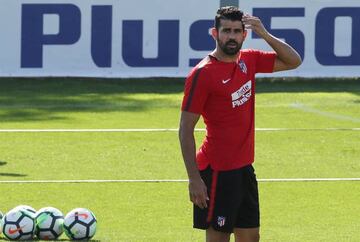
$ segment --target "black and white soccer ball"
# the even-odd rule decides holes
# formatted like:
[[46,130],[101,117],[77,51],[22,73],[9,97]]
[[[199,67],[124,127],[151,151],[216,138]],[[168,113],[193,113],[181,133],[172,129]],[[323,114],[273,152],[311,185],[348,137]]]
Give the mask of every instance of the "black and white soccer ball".
[[6,238],[10,240],[29,240],[33,238],[35,228],[35,224],[34,219],[30,212],[22,208],[15,208],[7,212],[2,219],[2,231]]
[[92,238],[95,234],[96,233],[97,221],[95,216],[92,211],[89,210],[84,208],[75,208],[66,215],[64,221],[64,229],[66,234],[70,239],[75,240],[84,240]]
[[2,232],[2,222],[3,214],[0,210],[0,235]]
[[64,231],[63,227],[64,217],[61,211],[56,208],[52,207],[44,207],[37,212],[35,216],[35,233],[38,238],[44,240],[53,240],[58,238]]
[[19,205],[14,208],[12,209],[23,209],[27,211],[35,218],[36,210],[32,207],[28,205]]

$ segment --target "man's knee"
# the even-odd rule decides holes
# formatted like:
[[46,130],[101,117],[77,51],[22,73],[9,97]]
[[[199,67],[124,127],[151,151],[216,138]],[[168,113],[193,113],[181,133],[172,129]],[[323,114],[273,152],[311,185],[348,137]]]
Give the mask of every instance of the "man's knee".
[[230,240],[230,235],[232,234],[228,233],[222,232],[214,230],[212,227],[208,227],[210,228],[206,230],[206,242],[229,242]]
[[235,230],[234,228],[235,242],[259,242],[260,238],[259,228],[252,228],[246,229],[236,228]]

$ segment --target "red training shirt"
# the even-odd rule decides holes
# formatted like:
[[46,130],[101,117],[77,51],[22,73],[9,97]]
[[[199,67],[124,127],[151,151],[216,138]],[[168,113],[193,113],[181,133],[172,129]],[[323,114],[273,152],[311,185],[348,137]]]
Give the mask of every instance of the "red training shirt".
[[210,55],[206,57],[196,66],[192,70],[186,80],[185,85],[184,96],[181,110],[202,115],[206,126],[206,136],[201,146],[196,155],[196,162],[200,170],[206,169],[209,164],[213,170],[229,170],[241,168],[254,162],[254,137],[255,131],[254,116],[255,94],[255,73],[269,73],[273,71],[274,63],[276,56],[276,52],[267,52],[256,50],[246,49],[248,50],[241,50],[237,61],[231,63],[219,61],[214,57]]

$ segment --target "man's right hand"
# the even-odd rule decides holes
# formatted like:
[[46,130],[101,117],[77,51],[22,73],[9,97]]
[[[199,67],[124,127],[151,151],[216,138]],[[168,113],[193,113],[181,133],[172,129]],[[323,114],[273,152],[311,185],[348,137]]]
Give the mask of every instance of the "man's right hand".
[[189,191],[190,201],[202,209],[205,208],[207,208],[207,202],[209,199],[207,191],[207,188],[205,184],[201,178],[197,179],[190,179],[189,182]]

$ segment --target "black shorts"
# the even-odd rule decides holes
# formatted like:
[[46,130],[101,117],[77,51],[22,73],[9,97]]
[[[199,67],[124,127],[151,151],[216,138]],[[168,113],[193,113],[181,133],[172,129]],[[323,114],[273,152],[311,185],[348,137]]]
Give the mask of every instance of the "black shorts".
[[247,166],[239,169],[228,171],[213,171],[210,167],[200,172],[201,176],[207,187],[210,200],[208,202],[208,207],[204,209],[199,208],[198,206],[194,205],[194,228],[203,229],[208,229],[210,225],[215,230],[223,232],[232,233],[234,228],[256,228],[260,226],[259,204],[258,193],[258,187],[255,173],[252,165]]

